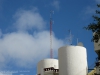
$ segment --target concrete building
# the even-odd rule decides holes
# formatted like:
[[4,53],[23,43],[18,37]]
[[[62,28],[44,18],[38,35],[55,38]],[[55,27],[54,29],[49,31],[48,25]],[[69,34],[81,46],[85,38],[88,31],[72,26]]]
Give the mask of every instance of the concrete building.
[[37,74],[40,75],[58,75],[59,71],[59,69],[58,60],[56,59],[45,59],[43,60],[42,60],[38,63],[37,68]]
[[37,66],[37,74],[40,75],[87,75],[88,70],[87,63],[87,55],[86,48],[81,45],[83,44],[79,43],[78,45],[80,46],[76,46],[70,45],[64,46],[60,48],[59,47],[58,54],[58,60],[56,59],[45,59],[40,61]]

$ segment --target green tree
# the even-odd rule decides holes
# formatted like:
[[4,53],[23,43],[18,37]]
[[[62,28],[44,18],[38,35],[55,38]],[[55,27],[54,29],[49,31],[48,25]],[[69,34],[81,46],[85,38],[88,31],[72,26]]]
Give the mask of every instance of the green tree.
[[[98,42],[100,38],[100,10],[96,10],[96,15],[91,16],[94,18],[94,22],[89,24],[87,27],[83,27],[87,30],[89,30],[93,32],[94,34],[95,32],[95,34],[91,40],[91,41]],[[100,4],[97,4],[97,7],[100,8]]]

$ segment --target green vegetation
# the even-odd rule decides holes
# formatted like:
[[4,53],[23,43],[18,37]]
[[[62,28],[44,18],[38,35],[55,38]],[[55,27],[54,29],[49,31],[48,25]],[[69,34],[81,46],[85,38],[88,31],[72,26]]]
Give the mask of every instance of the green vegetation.
[[[94,21],[95,22],[91,23],[86,27],[83,27],[87,30],[89,30],[93,32],[94,34],[95,32],[95,34],[91,40],[91,41],[98,42],[100,38],[100,11],[98,10],[96,10],[96,15],[93,15]],[[100,8],[100,4],[97,4],[97,7]]]

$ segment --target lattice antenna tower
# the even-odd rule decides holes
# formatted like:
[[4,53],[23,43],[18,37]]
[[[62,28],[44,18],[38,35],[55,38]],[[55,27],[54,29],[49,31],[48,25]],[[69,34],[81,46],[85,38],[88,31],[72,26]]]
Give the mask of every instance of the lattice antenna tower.
[[72,41],[73,35],[71,34],[71,30],[69,30],[69,42],[72,46]]
[[53,22],[52,18],[52,14],[54,14],[54,11],[51,10],[50,13],[50,58],[53,58],[53,54],[52,43],[52,26]]

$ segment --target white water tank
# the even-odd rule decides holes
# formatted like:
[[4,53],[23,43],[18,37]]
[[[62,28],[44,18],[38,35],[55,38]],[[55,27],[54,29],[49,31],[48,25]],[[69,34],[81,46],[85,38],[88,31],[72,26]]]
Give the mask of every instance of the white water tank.
[[59,75],[87,75],[87,70],[88,72],[87,68],[88,70],[87,65],[87,55],[86,48],[81,46],[64,46],[60,48],[59,48],[58,52],[59,66]]
[[53,68],[58,69],[59,69],[58,64],[58,60],[56,59],[45,59],[43,60],[42,60],[38,63],[37,68],[37,74],[41,74],[41,70],[45,68],[55,67]]

